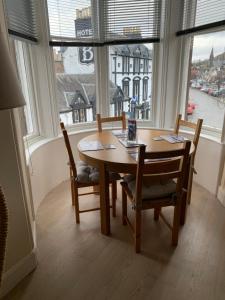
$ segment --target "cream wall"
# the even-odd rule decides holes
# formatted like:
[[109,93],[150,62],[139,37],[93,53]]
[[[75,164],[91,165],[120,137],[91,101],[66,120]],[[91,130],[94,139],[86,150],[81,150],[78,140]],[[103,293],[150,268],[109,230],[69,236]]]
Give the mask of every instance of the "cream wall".
[[[30,172],[31,183],[33,196],[35,214],[43,198],[55,187],[62,182],[69,178],[69,170],[67,164],[68,158],[63,138],[59,136],[59,138],[49,140],[44,143],[38,147],[35,145],[30,148],[28,157]],[[85,131],[76,133],[69,136],[74,155],[75,160],[79,160],[79,158],[76,150],[78,141],[82,138],[94,131]]]
[[[20,109],[16,109],[12,110],[0,111],[0,184],[2,187],[5,195],[9,213],[9,221],[5,262],[2,286],[1,287],[0,296],[2,296],[15,286],[18,282],[34,269],[37,263],[36,259],[32,229],[33,213],[30,205],[31,201],[29,191],[29,183],[26,179],[26,162],[24,158],[24,146],[19,123],[18,122]],[[5,20],[3,10],[3,1],[0,1],[0,28],[7,44],[7,31],[5,25]]]
[[8,111],[0,111],[0,138],[1,142],[0,151],[0,183],[3,189],[5,195],[9,213],[9,220],[6,255],[5,266],[3,278],[3,285],[1,291],[1,295],[4,295],[7,291],[13,287],[36,266],[36,259],[34,251],[34,244],[32,234],[31,221],[29,217],[25,196],[25,191],[21,171],[21,165],[19,161],[19,155],[17,143],[15,139],[15,133],[11,111],[7,110]]

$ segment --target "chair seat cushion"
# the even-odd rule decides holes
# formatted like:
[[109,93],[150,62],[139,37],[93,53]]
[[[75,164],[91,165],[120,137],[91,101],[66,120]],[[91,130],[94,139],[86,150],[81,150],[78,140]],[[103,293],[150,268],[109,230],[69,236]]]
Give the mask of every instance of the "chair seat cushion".
[[[168,180],[165,182],[151,183],[148,179],[148,183],[145,179],[145,181],[142,185],[142,199],[145,200],[152,200],[167,197],[172,197],[176,192],[176,183],[172,180]],[[136,180],[132,180],[127,182],[129,190],[130,190],[133,196],[135,195],[136,185]]]
[[[77,163],[76,161],[77,175],[77,181],[80,183],[88,184],[89,183],[98,183],[100,180],[100,174],[98,169],[94,167],[87,164],[86,162],[82,161],[78,161]],[[116,180],[120,180],[121,178],[119,174],[117,173],[111,172],[110,171],[109,176],[110,181]]]

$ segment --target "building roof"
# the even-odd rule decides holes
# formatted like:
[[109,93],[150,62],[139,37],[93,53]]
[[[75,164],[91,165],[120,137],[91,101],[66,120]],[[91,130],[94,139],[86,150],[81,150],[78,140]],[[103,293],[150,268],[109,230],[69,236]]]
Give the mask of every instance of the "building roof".
[[118,45],[112,46],[113,51],[116,54],[128,56],[134,56],[142,58],[152,58],[152,50],[151,50],[143,44],[129,44],[125,45]]
[[[58,108],[60,112],[69,110],[73,107],[81,107],[79,108],[87,107],[94,104],[96,101],[96,91],[95,74],[81,74],[77,75],[73,74],[56,74],[57,81],[56,79],[57,89],[57,96]],[[110,81],[109,83],[110,99],[110,103],[113,103],[117,101],[122,101],[121,92],[118,92],[118,87]]]

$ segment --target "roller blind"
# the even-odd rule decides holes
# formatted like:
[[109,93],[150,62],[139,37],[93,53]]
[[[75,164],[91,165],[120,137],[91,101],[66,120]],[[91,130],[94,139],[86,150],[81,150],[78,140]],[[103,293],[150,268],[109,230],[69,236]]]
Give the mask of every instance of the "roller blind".
[[225,0],[184,0],[183,17],[181,21],[181,30],[177,32],[177,35],[183,35],[191,33],[196,33],[212,28],[220,27],[225,25]]
[[36,4],[35,0],[5,0],[5,7],[7,18],[8,26],[8,30],[9,34],[14,36],[15,37],[23,38],[23,39],[34,42],[38,42],[38,31],[36,19]]
[[81,45],[100,46],[105,45],[143,42],[158,42],[160,39],[160,32],[161,10],[162,0],[74,0],[47,0],[48,8],[50,31],[50,45],[57,46],[77,46]]
[[50,45],[59,45],[70,44],[83,43],[81,44],[100,42],[98,27],[99,18],[98,13],[98,5],[99,1],[83,0],[47,0],[48,8],[49,21],[50,33]]
[[158,42],[160,38],[161,4],[162,0],[106,0],[104,6],[104,33],[105,41],[110,43],[111,42],[115,43],[118,42],[136,42],[140,40],[145,40],[149,42]]

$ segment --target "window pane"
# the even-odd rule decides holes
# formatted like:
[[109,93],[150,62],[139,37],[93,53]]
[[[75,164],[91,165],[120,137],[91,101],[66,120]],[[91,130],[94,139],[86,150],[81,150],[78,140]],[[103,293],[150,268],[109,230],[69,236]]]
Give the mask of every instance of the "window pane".
[[17,65],[18,72],[22,90],[26,102],[26,106],[24,107],[24,111],[26,123],[26,130],[28,135],[35,134],[37,134],[37,127],[36,123],[37,117],[36,119],[36,114],[33,85],[32,75],[30,62],[29,57],[29,52],[27,48],[32,47],[24,42],[23,42],[16,40],[15,42],[15,46]]
[[193,46],[192,61],[191,60],[190,84],[187,110],[188,120],[196,122],[198,118],[204,118],[203,125],[221,130],[223,125],[225,106],[225,51],[224,46],[221,42],[225,37],[225,32],[220,32],[194,36]]
[[120,115],[124,111],[131,115],[135,115],[135,119],[145,119],[149,120],[151,117],[151,111],[152,101],[151,97],[152,91],[151,92],[152,83],[152,65],[153,51],[152,44],[138,44],[134,45],[127,45],[109,46],[109,64],[110,108],[110,115],[115,116]]
[[89,122],[95,120],[96,110],[96,84],[95,73],[94,50],[92,47],[54,47],[53,49],[55,69],[56,75],[57,97],[58,108],[61,120],[67,124],[71,124],[83,122]]

